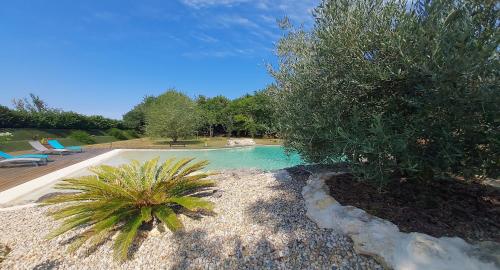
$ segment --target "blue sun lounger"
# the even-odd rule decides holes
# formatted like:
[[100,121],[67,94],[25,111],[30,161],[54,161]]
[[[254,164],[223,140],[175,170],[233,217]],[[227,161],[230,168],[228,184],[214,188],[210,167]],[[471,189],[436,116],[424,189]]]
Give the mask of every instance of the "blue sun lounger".
[[47,164],[48,160],[48,156],[47,155],[35,154],[29,154],[14,156],[8,154],[1,151],[0,152],[0,166],[3,165],[9,164],[28,163],[38,166],[40,164],[38,163]]
[[0,159],[0,166],[4,165],[15,164],[24,164],[28,163],[34,165],[34,166],[38,166],[40,164],[47,164],[47,160],[46,159],[36,158],[26,158],[24,157],[20,158]]
[[55,149],[65,149],[74,152],[83,152],[83,151],[82,147],[78,146],[70,146],[66,147],[64,146],[56,140],[48,140],[48,144]]
[[0,151],[0,157],[1,157],[8,160],[10,159],[21,158],[36,158],[48,160],[48,155],[42,154],[26,154],[13,156],[4,152]]

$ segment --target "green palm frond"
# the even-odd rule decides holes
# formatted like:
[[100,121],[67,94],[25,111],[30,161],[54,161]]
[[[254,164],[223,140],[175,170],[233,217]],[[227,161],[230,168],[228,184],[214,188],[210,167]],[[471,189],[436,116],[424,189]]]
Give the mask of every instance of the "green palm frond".
[[118,231],[118,235],[113,246],[115,258],[122,260],[126,259],[130,248],[142,224],[162,223],[173,232],[184,228],[178,214],[196,211],[203,213],[213,210],[213,203],[193,195],[214,186],[214,182],[208,179],[212,174],[198,172],[207,166],[208,161],[192,162],[194,159],[169,159],[161,164],[158,158],[142,163],[134,161],[118,167],[102,166],[91,168],[93,175],[64,180],[57,185],[58,189],[77,191],[73,193],[63,194],[44,200],[43,205],[62,205],[56,210],[52,210],[48,214],[56,220],[62,220],[61,226],[46,236],[51,239],[78,228],[86,228],[70,246],[69,251],[75,251],[86,244],[95,245],[100,244]]
[[176,231],[182,229],[183,227],[182,223],[178,218],[175,212],[170,208],[164,205],[163,205],[156,207],[154,211],[154,215],[162,222],[172,231]]
[[128,252],[131,245],[134,239],[137,234],[139,228],[144,221],[142,214],[137,214],[127,221],[116,239],[114,245],[114,254],[116,259],[122,260],[127,258]]
[[204,210],[212,211],[213,209],[213,204],[210,202],[200,198],[194,197],[186,196],[184,197],[175,197],[169,198],[169,202],[171,202],[180,205],[185,208],[191,211]]

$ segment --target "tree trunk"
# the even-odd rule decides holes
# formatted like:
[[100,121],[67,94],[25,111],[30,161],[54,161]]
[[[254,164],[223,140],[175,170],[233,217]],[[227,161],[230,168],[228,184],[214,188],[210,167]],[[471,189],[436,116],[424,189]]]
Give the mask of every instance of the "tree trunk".
[[172,137],[172,140],[175,144],[178,140],[178,137]]
[[213,133],[214,129],[213,125],[210,125],[209,130],[209,137],[213,137]]

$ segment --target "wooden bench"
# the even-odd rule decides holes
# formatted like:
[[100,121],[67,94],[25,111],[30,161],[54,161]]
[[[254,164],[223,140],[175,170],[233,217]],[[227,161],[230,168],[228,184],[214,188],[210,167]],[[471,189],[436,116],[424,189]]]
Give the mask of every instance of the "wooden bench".
[[182,142],[169,142],[170,147],[172,148],[174,146],[181,146],[186,147],[186,143]]

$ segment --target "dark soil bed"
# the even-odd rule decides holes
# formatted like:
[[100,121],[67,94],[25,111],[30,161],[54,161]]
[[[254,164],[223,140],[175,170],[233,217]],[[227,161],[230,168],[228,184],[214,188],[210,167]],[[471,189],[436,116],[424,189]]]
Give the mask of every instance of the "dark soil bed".
[[403,232],[422,232],[436,237],[447,236],[457,236],[469,241],[482,241],[486,240],[500,242],[500,189],[474,182],[470,183],[455,179],[435,181],[425,185],[410,181],[394,181],[380,192],[374,186],[354,180],[350,174],[345,174],[329,179],[326,183],[330,189],[330,194],[343,205],[351,205],[363,209],[373,215],[390,221],[398,226]]

